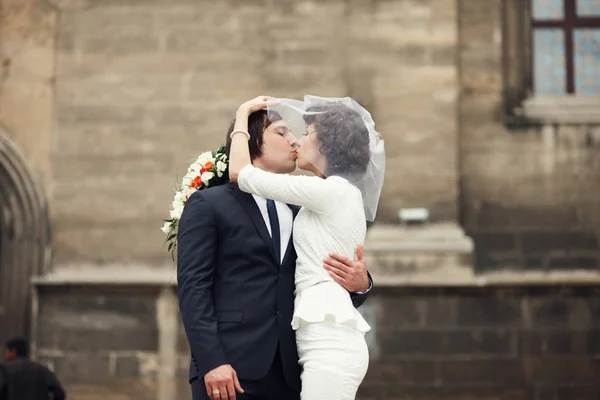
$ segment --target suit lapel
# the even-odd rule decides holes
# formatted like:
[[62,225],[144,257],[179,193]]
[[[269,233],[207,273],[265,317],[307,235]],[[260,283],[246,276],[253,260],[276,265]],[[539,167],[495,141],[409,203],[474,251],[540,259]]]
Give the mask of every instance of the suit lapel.
[[279,265],[279,260],[276,259],[275,251],[272,238],[269,234],[262,215],[252,195],[241,191],[236,184],[231,184],[229,189],[231,193],[245,210],[270,252],[273,260],[276,261],[276,265]]
[[[293,228],[292,231],[283,260],[281,266],[285,265],[294,250],[293,247]],[[289,205],[288,203],[288,207],[292,210],[293,216],[293,221],[294,221],[300,209],[301,208],[294,205]]]

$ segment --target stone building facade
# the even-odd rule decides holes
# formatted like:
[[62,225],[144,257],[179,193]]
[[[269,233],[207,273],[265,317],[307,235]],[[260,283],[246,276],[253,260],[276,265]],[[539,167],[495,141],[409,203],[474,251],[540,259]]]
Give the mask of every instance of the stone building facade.
[[[527,16],[530,0],[329,0],[317,1],[263,0],[1,0],[0,162],[0,340],[18,333],[31,337],[37,357],[52,366],[82,398],[119,394],[125,398],[186,398],[187,347],[177,312],[174,266],[162,243],[161,220],[167,214],[176,177],[200,151],[218,147],[238,104],[258,94],[298,98],[307,93],[329,96],[352,96],[370,109],[386,143],[387,162],[386,179],[377,219],[367,243],[368,260],[377,286],[363,311],[373,326],[368,338],[373,358],[360,399],[596,399],[600,393],[600,304],[598,300],[600,276],[600,102],[597,96],[553,98],[535,95],[529,84],[531,47]],[[431,215],[426,225],[405,226],[398,223],[399,208],[426,207]]]

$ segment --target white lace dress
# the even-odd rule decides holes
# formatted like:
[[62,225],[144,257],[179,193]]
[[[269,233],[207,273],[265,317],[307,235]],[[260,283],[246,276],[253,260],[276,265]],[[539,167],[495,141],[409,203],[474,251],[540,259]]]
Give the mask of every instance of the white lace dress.
[[348,292],[331,278],[323,266],[324,259],[334,252],[353,259],[358,245],[364,243],[366,232],[366,223],[361,194],[359,190],[344,178],[334,176],[324,179],[314,176],[296,176],[270,173],[249,165],[240,170],[238,183],[241,190],[267,198],[302,207],[294,221],[293,240],[297,256],[295,279],[295,305],[292,325],[296,332],[300,363],[303,367],[301,399],[354,399],[356,391],[366,372],[368,364],[368,353],[363,334],[371,329],[353,305]]

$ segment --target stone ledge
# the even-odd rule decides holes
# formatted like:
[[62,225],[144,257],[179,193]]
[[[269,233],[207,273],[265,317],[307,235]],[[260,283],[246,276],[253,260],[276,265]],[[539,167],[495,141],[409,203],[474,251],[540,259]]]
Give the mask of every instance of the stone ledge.
[[472,239],[468,237],[457,223],[450,221],[411,226],[397,225],[376,225],[369,229],[365,242],[365,259],[369,269],[376,282],[381,282],[385,285],[401,285],[413,282],[422,282],[439,281],[448,283],[457,281],[463,282],[472,278],[473,272],[473,257],[474,247]]
[[368,232],[365,247],[365,258],[376,287],[475,287],[520,286],[577,285],[600,285],[600,272],[585,270],[539,271],[515,271],[508,270],[477,274],[473,264],[473,240],[465,234],[460,225],[454,222],[445,222],[413,226],[391,225],[375,225]]
[[88,266],[78,267],[62,268],[43,276],[36,276],[31,279],[32,283],[36,286],[71,285],[132,285],[153,286],[176,285],[177,281],[176,270],[175,266],[160,268],[150,268],[138,266],[116,265],[109,265],[101,267]]
[[600,273],[592,272],[583,270],[579,271],[555,271],[551,272],[535,271],[507,271],[479,274],[450,274],[444,275],[437,273],[426,274],[422,273],[411,276],[392,276],[372,273],[375,286],[388,287],[413,287],[482,287],[505,286],[527,286],[578,285],[600,285]]
[[[600,272],[582,270],[554,271],[549,272],[539,271],[504,271],[476,274],[473,269],[464,268],[443,270],[417,271],[413,273],[391,274],[380,271],[370,263],[369,267],[376,286],[386,287],[397,286],[412,286],[443,287],[466,286],[473,287],[496,286],[528,286],[565,285],[600,285]],[[32,277],[32,283],[36,286],[87,285],[126,285],[155,286],[176,285],[176,270],[118,266],[95,268],[89,267],[83,268],[61,269],[44,276]]]
[[596,124],[600,123],[600,99],[595,96],[574,96],[534,96],[524,101],[520,111],[522,115],[528,118],[541,121],[546,123],[583,124]]
[[456,223],[450,222],[445,222],[441,223],[430,223],[423,225],[412,226],[394,225],[377,225],[368,230],[365,246],[365,251],[372,253],[384,252],[407,253],[439,253],[470,254],[474,251],[474,246],[472,241]]

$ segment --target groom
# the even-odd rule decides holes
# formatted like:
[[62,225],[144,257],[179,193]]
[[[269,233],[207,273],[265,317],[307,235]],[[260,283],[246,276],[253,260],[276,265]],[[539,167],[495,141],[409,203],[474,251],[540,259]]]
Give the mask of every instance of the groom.
[[[177,271],[179,304],[192,356],[189,376],[194,400],[257,399],[299,399],[300,385],[300,372],[294,332],[291,327],[294,302],[294,275],[296,256],[292,241],[292,225],[299,208],[242,192],[235,183],[230,183],[194,193],[187,202],[179,223]],[[273,173],[290,173],[296,169],[296,153],[291,143],[287,141],[288,129],[284,121],[273,117],[267,119],[266,110],[250,113],[248,123],[250,153],[254,165]],[[358,249],[359,260],[355,262],[337,254],[324,261],[324,266],[339,283],[350,292],[355,308],[363,303],[372,284],[362,257],[362,249]],[[233,122],[227,134],[227,150],[231,143],[229,136],[233,129]],[[238,113],[238,118],[245,118],[248,114]]]

